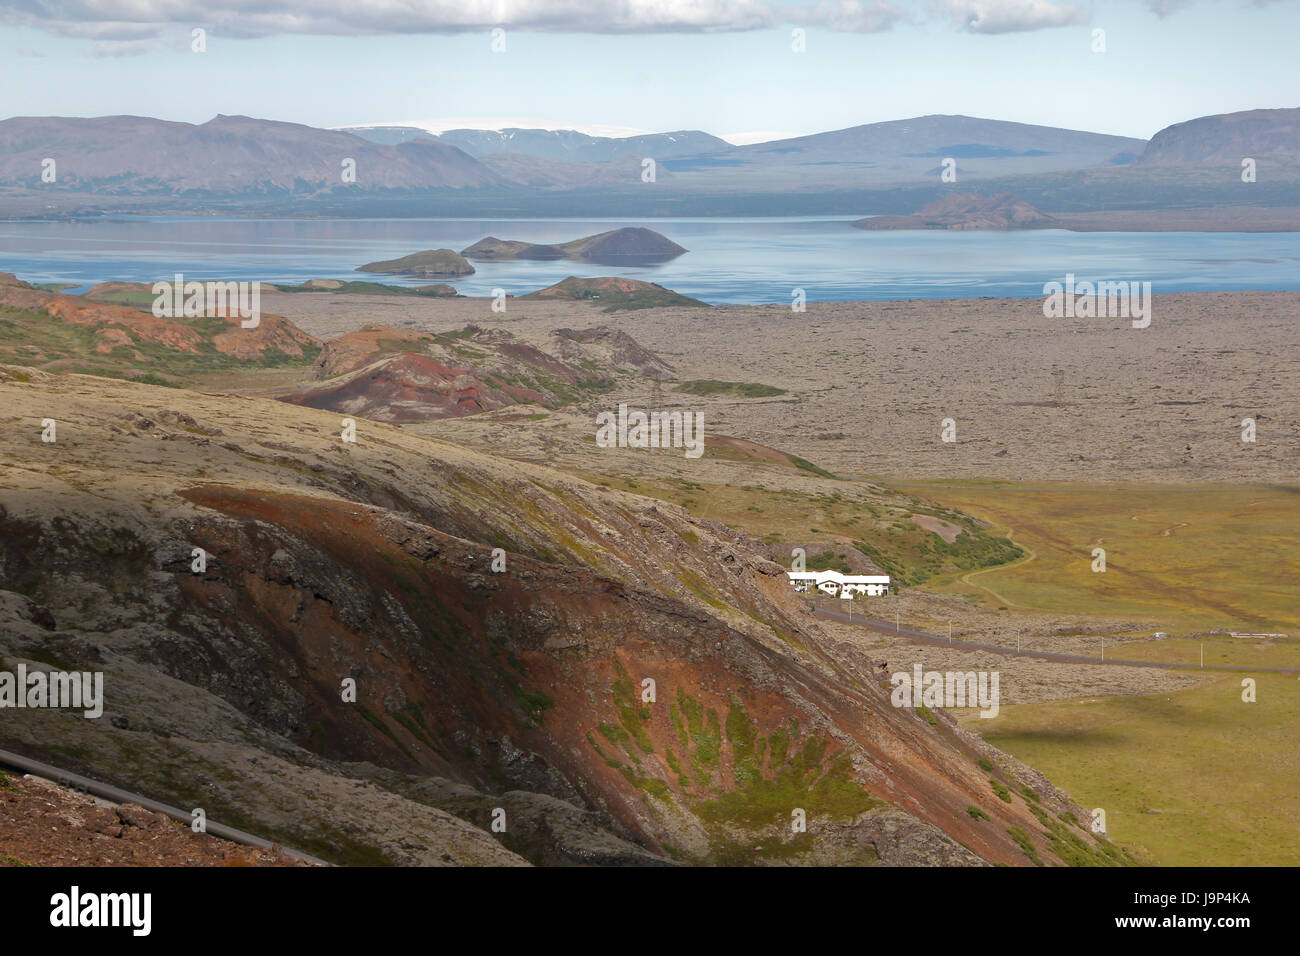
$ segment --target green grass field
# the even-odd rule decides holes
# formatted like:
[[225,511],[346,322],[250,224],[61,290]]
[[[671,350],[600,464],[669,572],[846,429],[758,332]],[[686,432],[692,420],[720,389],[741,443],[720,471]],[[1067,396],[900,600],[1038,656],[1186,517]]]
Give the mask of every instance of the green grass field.
[[[925,586],[1006,608],[1146,621],[1175,636],[1108,648],[1107,656],[1181,663],[1215,665],[1255,667],[1300,666],[1300,601],[1295,584],[1300,567],[1300,489],[1268,486],[1130,486],[933,482],[901,487],[982,519],[1027,551],[1024,558],[1001,567],[939,576]],[[1300,745],[1300,685],[1291,674],[1218,674],[1195,688],[1145,697],[1107,697],[1005,706],[997,719],[962,718],[965,726],[1049,776],[1087,809],[1103,808],[1111,838],[1160,865],[1300,865]],[[1289,633],[1289,638],[1262,640],[1178,636],[1211,629]],[[1242,679],[1257,681],[1257,702],[1242,702]],[[1093,572],[1093,547],[1106,549],[1107,571]]]
[[[1296,584],[1300,576],[1300,488],[1277,486],[1099,486],[1064,484],[933,482],[898,486],[985,520],[1029,553],[1025,559],[1003,567],[934,579],[927,586],[962,594],[973,600],[1018,609],[1149,619],[1185,632],[1218,628],[1251,632],[1300,632],[1300,604]],[[1092,571],[1094,547],[1106,549],[1106,572]]]
[[676,391],[695,395],[705,395],[724,394],[750,398],[773,397],[788,394],[785,389],[757,383],[748,383],[711,380],[691,380],[682,382],[677,386]]
[[1135,698],[1102,698],[1004,706],[998,718],[962,717],[963,725],[1044,773],[1086,809],[1104,808],[1110,838],[1161,865],[1300,865],[1300,746],[1296,746],[1300,717],[1300,681],[1278,675],[1257,674],[1256,703],[1243,703],[1240,673],[1175,693]]
[[140,381],[157,385],[182,385],[203,381],[205,376],[233,374],[246,380],[257,371],[291,369],[298,378],[310,367],[321,350],[317,345],[303,345],[302,355],[292,356],[273,348],[267,348],[259,359],[249,361],[218,350],[212,339],[227,329],[226,320],[215,318],[181,318],[173,321],[196,330],[203,336],[195,351],[182,351],[143,338],[130,329],[122,328],[129,342],[118,345],[105,355],[98,352],[94,327],[52,320],[43,312],[0,306],[0,363],[38,368],[53,372],[68,372]]
[[[679,504],[698,517],[711,518],[747,532],[769,544],[822,541],[826,550],[808,554],[809,568],[843,568],[848,552],[856,548],[892,576],[902,586],[969,571],[1003,563],[1022,552],[963,513],[887,489],[869,498],[857,498],[846,481],[843,491],[817,493],[768,488],[761,484],[703,484],[680,478],[631,478],[578,471],[582,477],[604,485]],[[765,458],[748,457],[743,449],[717,444],[709,446],[705,457],[743,463],[754,459],[823,477],[834,477],[819,466],[793,455],[765,448]],[[938,518],[967,532],[950,543],[916,523],[917,516]],[[784,549],[780,559],[784,564],[790,551]]]

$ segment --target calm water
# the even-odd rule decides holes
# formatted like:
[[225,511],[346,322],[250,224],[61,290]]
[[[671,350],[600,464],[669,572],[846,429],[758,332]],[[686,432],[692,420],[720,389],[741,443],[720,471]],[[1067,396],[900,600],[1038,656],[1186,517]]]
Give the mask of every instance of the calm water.
[[1054,230],[1015,233],[869,232],[849,227],[850,219],[562,219],[540,220],[459,219],[441,220],[264,220],[154,217],[42,223],[0,221],[0,268],[30,282],[71,282],[82,288],[104,280],[151,282],[182,272],[189,279],[220,279],[294,283],[313,278],[353,278],[412,284],[428,281],[369,276],[354,271],[357,265],[431,248],[461,249],[488,235],[539,242],[565,241],[624,225],[641,225],[657,230],[691,251],[670,263],[647,267],[607,267],[563,261],[476,263],[476,275],[451,282],[463,295],[488,295],[498,286],[513,295],[533,291],[566,277],[621,275],[655,282],[711,303],[789,303],[793,287],[803,288],[810,301],[1041,295],[1043,283],[1073,272],[1079,279],[1151,280],[1155,292],[1250,289],[1300,291],[1300,233],[1075,233]]

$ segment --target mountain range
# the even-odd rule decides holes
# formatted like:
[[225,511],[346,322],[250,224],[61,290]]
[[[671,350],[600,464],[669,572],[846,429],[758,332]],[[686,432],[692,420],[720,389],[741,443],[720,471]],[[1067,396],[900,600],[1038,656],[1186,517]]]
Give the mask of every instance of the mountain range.
[[578,163],[606,163],[627,155],[665,158],[704,155],[736,148],[723,139],[700,131],[679,131],[623,137],[602,137],[571,130],[520,129],[510,128],[499,130],[457,129],[434,135],[416,127],[388,126],[366,127],[343,127],[344,130],[376,143],[391,144],[422,141],[437,142],[456,147],[477,158],[505,153],[521,154]]
[[[1201,117],[1163,130],[1149,140],[960,116],[924,116],[742,146],[696,130],[615,138],[561,130],[451,130],[435,135],[416,128],[378,127],[326,130],[290,123],[224,115],[199,125],[128,116],[96,118],[16,118],[0,121],[0,215],[13,217],[143,211],[251,214],[286,211],[328,215],[591,215],[913,213],[957,184],[984,194],[1012,192],[1047,214],[1122,209],[1173,209],[1241,204],[1277,207],[1300,206],[1300,108]],[[1249,195],[1238,189],[1241,159],[1255,158],[1260,174]]]

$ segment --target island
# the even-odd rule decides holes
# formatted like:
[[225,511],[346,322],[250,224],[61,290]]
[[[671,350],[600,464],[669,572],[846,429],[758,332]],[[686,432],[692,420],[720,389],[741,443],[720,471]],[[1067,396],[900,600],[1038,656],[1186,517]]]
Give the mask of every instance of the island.
[[604,312],[673,306],[684,307],[708,307],[708,303],[675,292],[657,284],[621,277],[579,278],[571,276],[551,286],[525,295],[520,299],[562,299],[591,302],[602,307]]
[[476,270],[464,257],[450,249],[442,249],[421,251],[397,259],[373,262],[359,267],[357,271],[391,275],[404,275],[421,278],[461,277],[474,274]]
[[854,221],[851,226],[867,230],[1008,230],[1064,228],[1063,224],[1010,193],[987,196],[970,193],[953,195],[925,206],[911,215],[889,215],[869,217]]
[[504,240],[489,236],[464,249],[461,254],[467,258],[486,261],[498,261],[524,259],[539,260],[566,259],[589,263],[619,265],[645,265],[666,262],[689,251],[659,233],[643,227],[625,227],[557,244],[540,244],[517,240]]

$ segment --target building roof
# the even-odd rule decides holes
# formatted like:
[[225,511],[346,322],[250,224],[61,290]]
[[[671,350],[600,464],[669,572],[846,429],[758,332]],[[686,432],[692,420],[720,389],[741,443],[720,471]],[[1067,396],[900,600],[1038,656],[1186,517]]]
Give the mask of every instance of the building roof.
[[841,584],[890,584],[890,577],[886,575],[846,575],[834,570],[823,571],[787,572],[788,577],[792,580],[814,581],[818,584],[831,581]]

